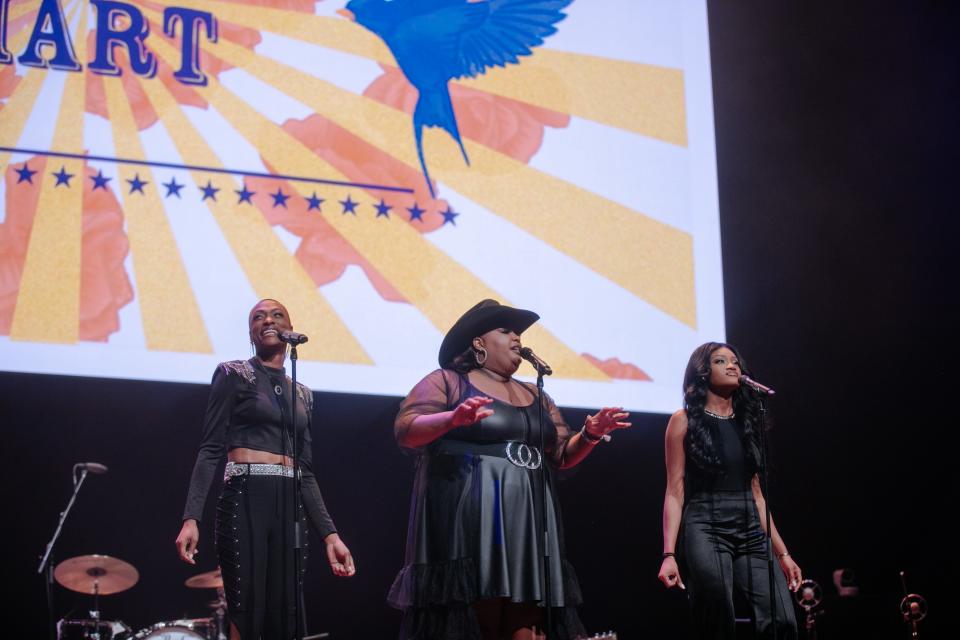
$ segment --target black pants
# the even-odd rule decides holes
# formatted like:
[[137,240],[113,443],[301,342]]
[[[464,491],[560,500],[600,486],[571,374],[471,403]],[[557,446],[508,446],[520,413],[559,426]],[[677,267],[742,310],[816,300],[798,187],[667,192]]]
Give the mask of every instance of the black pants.
[[[695,638],[734,639],[735,635],[734,597],[741,597],[750,608],[758,639],[772,637],[766,538],[761,526],[755,501],[750,491],[701,493],[695,494],[685,501],[679,547],[682,576],[686,586],[691,610],[692,634]],[[796,640],[797,628],[791,596],[780,566],[775,566],[777,636],[779,640]]]
[[[228,607],[228,619],[235,626],[244,640],[285,640],[293,637],[295,630],[294,586],[295,570],[294,539],[292,518],[295,505],[293,492],[294,480],[280,476],[244,476],[231,477],[225,484],[218,503],[215,539]],[[306,536],[299,580],[302,585],[307,552]]]

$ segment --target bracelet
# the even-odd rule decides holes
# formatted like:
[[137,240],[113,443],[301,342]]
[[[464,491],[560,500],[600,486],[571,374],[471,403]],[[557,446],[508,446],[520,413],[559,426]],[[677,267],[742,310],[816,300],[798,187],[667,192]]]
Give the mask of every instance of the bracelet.
[[787,551],[783,551],[785,552],[778,554],[778,559],[782,559],[785,557],[791,556],[789,555],[791,554]]
[[675,557],[675,553],[673,552],[664,552],[662,555],[662,559],[665,559],[669,557]]
[[586,424],[584,424],[580,431],[581,436],[591,445],[595,445],[603,440],[603,436],[595,436],[589,433],[586,428]]

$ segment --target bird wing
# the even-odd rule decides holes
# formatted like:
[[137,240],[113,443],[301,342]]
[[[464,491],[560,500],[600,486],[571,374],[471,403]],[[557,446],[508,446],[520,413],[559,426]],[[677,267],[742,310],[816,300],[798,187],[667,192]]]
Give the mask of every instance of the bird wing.
[[[429,75],[446,80],[481,75],[487,68],[520,62],[518,57],[531,54],[533,48],[543,43],[545,38],[556,32],[555,24],[566,17],[562,10],[574,0],[445,0],[437,4],[446,4],[415,15],[399,23],[392,40],[396,44],[417,43],[418,57],[423,55],[431,68]],[[417,75],[413,67],[404,69]]]
[[468,6],[487,9],[483,20],[467,26],[460,34],[456,67],[454,77],[473,77],[494,66],[505,66],[511,63],[519,63],[519,56],[530,55],[533,47],[541,45],[545,38],[556,32],[555,24],[567,16],[561,11],[574,0],[490,0],[486,2],[471,2]]

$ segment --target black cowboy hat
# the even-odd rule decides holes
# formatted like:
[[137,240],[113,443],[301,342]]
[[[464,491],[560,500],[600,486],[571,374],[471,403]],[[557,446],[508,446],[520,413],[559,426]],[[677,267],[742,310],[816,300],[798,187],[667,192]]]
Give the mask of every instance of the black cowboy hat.
[[443,340],[439,352],[438,360],[441,367],[447,367],[455,357],[467,349],[474,338],[494,329],[501,328],[509,328],[519,335],[539,319],[539,315],[531,311],[509,307],[491,299],[485,299],[480,302],[463,314],[448,331]]

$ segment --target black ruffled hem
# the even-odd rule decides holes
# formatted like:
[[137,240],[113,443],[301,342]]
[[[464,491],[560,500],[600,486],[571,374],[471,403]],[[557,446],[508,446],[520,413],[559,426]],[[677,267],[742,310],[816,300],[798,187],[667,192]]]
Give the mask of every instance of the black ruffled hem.
[[[401,638],[408,640],[481,640],[480,630],[472,605],[476,600],[491,596],[479,593],[476,560],[465,558],[442,563],[423,565],[408,565],[399,572],[386,599],[391,606],[404,611]],[[576,640],[588,636],[575,608],[582,603],[581,591],[573,567],[566,560],[562,560],[564,606],[552,608],[552,628],[548,636],[553,640]]]
[[480,597],[477,590],[478,580],[477,562],[469,557],[443,563],[407,565],[399,572],[388,594],[387,601],[393,608],[404,609],[412,607],[445,606],[457,604],[470,604]]
[[[473,607],[467,603],[444,606],[412,607],[405,610],[402,623],[400,638],[404,640],[483,640]],[[583,640],[587,638],[587,633],[574,607],[554,607],[552,610],[551,629],[547,636],[552,640]]]

